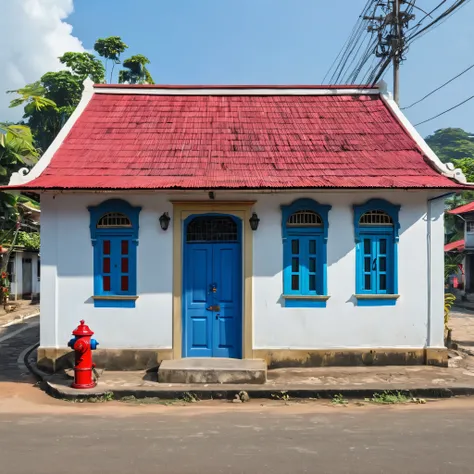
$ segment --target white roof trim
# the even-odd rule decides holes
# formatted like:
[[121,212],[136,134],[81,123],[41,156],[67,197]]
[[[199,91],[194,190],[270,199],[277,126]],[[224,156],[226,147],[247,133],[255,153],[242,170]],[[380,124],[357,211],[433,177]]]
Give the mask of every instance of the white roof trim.
[[290,95],[299,96],[318,96],[341,95],[370,95],[381,94],[378,88],[369,89],[351,88],[329,88],[325,89],[313,88],[246,88],[242,87],[236,88],[207,88],[195,88],[197,89],[178,88],[174,89],[170,88],[108,88],[99,87],[94,89],[94,93],[99,94],[141,95],[161,95],[194,96],[250,96],[248,95],[263,96],[269,95],[276,96],[286,96]]
[[25,184],[40,176],[50,163],[54,155],[90,101],[94,93],[93,83],[88,77],[84,82],[84,88],[80,103],[78,105],[73,113],[62,128],[52,143],[48,148],[34,167],[30,170],[27,168],[22,168],[17,172],[12,174],[9,183],[12,186]]
[[398,106],[389,93],[382,93],[381,97],[385,104],[390,109],[417,144],[422,151],[430,161],[438,172],[444,176],[456,180],[458,183],[463,184],[474,185],[474,183],[468,183],[466,178],[460,169],[456,169],[452,163],[443,164],[437,156],[401,111]]

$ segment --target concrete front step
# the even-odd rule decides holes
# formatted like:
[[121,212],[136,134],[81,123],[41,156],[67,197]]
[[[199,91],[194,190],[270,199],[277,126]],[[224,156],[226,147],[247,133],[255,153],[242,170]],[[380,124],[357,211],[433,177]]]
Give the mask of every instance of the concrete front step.
[[163,383],[194,384],[265,384],[267,377],[267,367],[265,361],[261,359],[237,359],[215,358],[186,358],[177,360],[166,360],[161,363],[158,372],[158,382]]

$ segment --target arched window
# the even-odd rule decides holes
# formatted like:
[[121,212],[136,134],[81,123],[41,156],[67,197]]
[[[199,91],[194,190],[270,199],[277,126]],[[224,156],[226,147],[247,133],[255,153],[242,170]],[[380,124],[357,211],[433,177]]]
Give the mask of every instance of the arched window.
[[354,218],[356,249],[356,295],[359,305],[393,305],[398,297],[397,258],[397,248],[399,225],[399,220],[398,216],[400,207],[379,199],[373,199],[362,205],[354,205]]
[[122,213],[115,212],[111,212],[102,216],[97,223],[97,229],[116,228],[131,228],[132,226],[131,222],[128,216]]
[[135,302],[137,298],[136,269],[136,257],[138,241],[139,217],[140,208],[131,206],[128,202],[117,199],[113,199],[104,202],[97,206],[89,207],[91,236],[94,252],[94,306],[99,307],[135,307]]
[[287,206],[282,206],[282,226],[284,263],[283,278],[283,295],[286,307],[325,307],[327,298],[327,279],[326,275],[327,259],[328,214],[331,206],[321,205],[311,199],[300,199]]

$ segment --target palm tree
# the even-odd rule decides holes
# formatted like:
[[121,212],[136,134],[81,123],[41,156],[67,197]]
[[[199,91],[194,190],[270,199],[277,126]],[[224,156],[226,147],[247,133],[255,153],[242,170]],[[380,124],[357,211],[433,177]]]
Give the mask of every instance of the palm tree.
[[[33,146],[33,138],[29,127],[22,125],[0,123],[0,184],[7,184],[10,175],[22,167],[31,167],[38,161],[39,151]],[[21,203],[30,203],[35,207],[39,204],[22,195],[6,192],[0,192],[0,243],[10,242],[10,247],[7,253],[3,257],[0,271],[5,272],[7,267],[10,256],[16,241],[23,222],[27,216],[24,207],[19,205]]]
[[146,67],[150,62],[148,58],[140,54],[137,54],[123,61],[123,66],[128,69],[119,71],[119,83],[138,84],[154,84],[153,78],[150,73]]
[[39,152],[35,147],[33,143],[33,137],[30,128],[24,125],[8,124],[0,123],[0,184],[7,184],[10,174],[25,166],[30,167],[34,165],[38,160]]

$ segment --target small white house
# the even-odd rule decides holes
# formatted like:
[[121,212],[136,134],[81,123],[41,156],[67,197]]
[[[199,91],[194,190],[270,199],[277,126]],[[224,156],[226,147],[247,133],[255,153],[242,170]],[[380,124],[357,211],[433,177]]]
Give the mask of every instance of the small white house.
[[32,251],[23,249],[19,247],[12,252],[7,270],[10,282],[10,300],[38,300],[40,293],[40,261],[38,251]]
[[466,187],[463,173],[441,163],[382,88],[343,86],[135,86],[86,84],[82,101],[47,152],[30,172],[23,171],[12,177],[11,188],[41,193],[42,220],[41,231],[41,336],[38,354],[40,365],[52,367],[67,350],[66,344],[80,319],[85,319],[100,344],[94,361],[109,368],[144,368],[165,359],[192,357],[264,358],[270,367],[375,364],[447,364],[443,330],[443,227],[444,195]]

